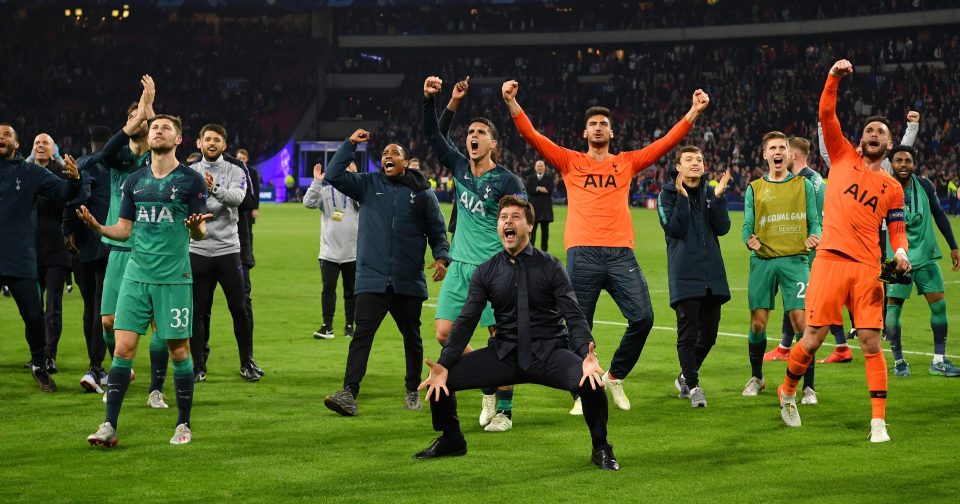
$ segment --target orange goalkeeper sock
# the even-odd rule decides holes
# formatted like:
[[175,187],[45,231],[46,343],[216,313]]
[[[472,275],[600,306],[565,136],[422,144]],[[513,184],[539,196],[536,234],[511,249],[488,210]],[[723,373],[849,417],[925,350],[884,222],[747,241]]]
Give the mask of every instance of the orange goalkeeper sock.
[[793,346],[789,355],[783,390],[784,395],[795,395],[798,382],[803,376],[808,367],[813,360],[813,356],[805,350],[802,344],[798,343]]
[[888,381],[886,364],[883,352],[879,352],[874,354],[864,354],[867,381],[872,409],[872,418],[885,418],[885,410],[887,394],[887,385]]

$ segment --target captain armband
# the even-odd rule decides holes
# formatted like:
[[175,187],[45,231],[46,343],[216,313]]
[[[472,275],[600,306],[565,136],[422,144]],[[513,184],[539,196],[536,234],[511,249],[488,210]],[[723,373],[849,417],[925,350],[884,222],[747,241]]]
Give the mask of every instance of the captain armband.
[[886,219],[888,223],[893,222],[904,222],[905,220],[904,216],[904,212],[902,208],[898,208],[896,209],[892,209],[888,211]]

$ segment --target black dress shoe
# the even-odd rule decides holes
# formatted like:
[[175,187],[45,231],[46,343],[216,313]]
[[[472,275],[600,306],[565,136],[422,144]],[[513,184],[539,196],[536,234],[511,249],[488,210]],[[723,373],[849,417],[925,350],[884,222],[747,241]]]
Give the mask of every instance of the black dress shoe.
[[613,450],[611,445],[605,444],[606,445],[593,449],[591,462],[602,470],[615,471],[619,470],[620,467],[614,455]]
[[467,446],[465,440],[453,442],[442,436],[437,438],[425,449],[413,455],[415,459],[427,459],[448,456],[464,456],[467,452]]

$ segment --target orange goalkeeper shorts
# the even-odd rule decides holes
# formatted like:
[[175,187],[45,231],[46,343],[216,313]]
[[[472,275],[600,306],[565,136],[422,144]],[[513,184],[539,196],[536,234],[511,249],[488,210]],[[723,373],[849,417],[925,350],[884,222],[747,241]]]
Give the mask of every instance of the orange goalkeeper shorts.
[[856,329],[883,329],[884,285],[878,280],[880,265],[872,266],[857,262],[837,252],[825,250],[818,252],[811,268],[805,306],[806,325],[812,326],[843,325],[842,309],[845,305],[852,315]]

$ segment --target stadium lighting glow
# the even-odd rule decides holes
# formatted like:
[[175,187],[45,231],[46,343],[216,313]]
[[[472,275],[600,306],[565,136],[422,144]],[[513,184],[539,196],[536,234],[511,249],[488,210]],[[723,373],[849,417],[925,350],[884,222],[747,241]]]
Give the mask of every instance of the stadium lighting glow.
[[71,14],[71,10],[69,9],[65,9],[64,13],[65,15],[65,17],[69,17]]
[[122,16],[124,18],[125,18],[129,17],[130,11],[128,10],[124,10]]
[[78,17],[82,16],[83,15],[83,11],[81,8],[78,8],[74,9],[74,15]]
[[115,9],[114,8],[111,12],[111,16],[115,18],[119,17],[119,10]]

